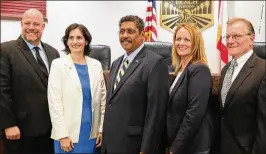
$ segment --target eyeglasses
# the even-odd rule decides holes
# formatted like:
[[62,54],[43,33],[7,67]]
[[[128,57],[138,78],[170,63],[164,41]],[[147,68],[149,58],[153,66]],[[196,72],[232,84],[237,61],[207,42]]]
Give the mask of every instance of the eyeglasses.
[[238,34],[235,34],[231,35],[227,35],[223,37],[227,40],[229,40],[231,38],[234,40],[240,40],[243,36],[252,35],[250,34],[246,34],[242,35]]
[[121,35],[122,35],[126,33],[130,35],[131,35],[137,32],[136,30],[129,28],[131,29],[121,29],[117,32]]

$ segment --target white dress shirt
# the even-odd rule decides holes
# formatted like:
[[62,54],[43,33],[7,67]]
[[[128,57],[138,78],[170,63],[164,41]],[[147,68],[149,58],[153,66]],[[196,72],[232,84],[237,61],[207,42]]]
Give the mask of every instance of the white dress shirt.
[[39,49],[40,56],[42,59],[47,69],[48,73],[49,73],[49,65],[47,56],[44,49],[41,44],[40,42],[38,46],[35,46],[26,40],[22,37],[23,39],[24,40],[31,51],[33,55],[37,62],[36,49],[35,51],[34,47],[39,47],[40,51]]
[[234,70],[231,83],[233,83],[233,82],[241,70],[244,65],[253,53],[253,50],[252,50],[248,52],[243,55],[237,59],[236,58],[237,64],[237,65],[234,69]]
[[128,59],[128,67],[132,61],[133,61],[136,56],[144,46],[144,42],[143,44],[131,53],[129,55],[126,53],[125,53],[122,61],[120,65],[120,69],[122,67],[123,63],[126,58]]

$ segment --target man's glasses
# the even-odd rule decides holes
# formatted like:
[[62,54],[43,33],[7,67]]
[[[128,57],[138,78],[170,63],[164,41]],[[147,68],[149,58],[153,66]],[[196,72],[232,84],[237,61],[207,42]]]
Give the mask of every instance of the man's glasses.
[[242,35],[238,34],[235,34],[231,35],[227,35],[223,37],[227,40],[229,40],[231,38],[234,40],[240,40],[243,36],[252,35],[250,34],[246,34]]

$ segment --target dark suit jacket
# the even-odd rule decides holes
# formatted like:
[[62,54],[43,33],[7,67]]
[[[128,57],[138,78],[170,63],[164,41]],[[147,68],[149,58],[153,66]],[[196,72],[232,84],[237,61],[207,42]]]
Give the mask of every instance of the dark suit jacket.
[[108,153],[125,153],[136,154],[143,151],[146,154],[155,154],[159,153],[163,136],[165,126],[166,110],[166,106],[168,98],[169,81],[168,78],[168,70],[167,65],[163,58],[154,52],[147,50],[144,46],[131,63],[125,72],[115,91],[113,91],[113,87],[118,70],[122,60],[123,56],[114,61],[111,68],[110,76],[107,87],[107,99],[104,123],[103,126],[103,138],[102,153],[107,149]]
[[170,94],[167,111],[167,134],[170,150],[172,152],[175,154],[192,154],[198,152],[202,152],[208,150],[210,147],[211,140],[213,127],[211,116],[210,117],[209,105],[212,89],[212,81],[211,74],[209,68],[205,65],[201,63],[197,63],[195,64],[189,63],[179,78],[172,91]]
[[[265,73],[266,65],[265,60],[259,58],[253,53],[241,70],[232,84],[227,96],[225,103],[225,107],[223,108],[221,103],[222,116],[221,121],[221,154],[266,154],[266,89],[265,91],[266,84]],[[221,82],[222,84],[226,72],[230,65],[230,62],[223,68],[221,76]]]
[[[48,107],[47,94],[47,86],[48,82],[39,65],[24,40],[20,36],[17,40],[1,43],[1,49],[0,53],[1,59],[0,84],[1,88],[0,95],[1,98],[0,103],[0,129],[2,130],[6,128],[14,126],[18,126],[21,132],[22,136],[33,136],[42,134],[47,132],[51,127],[51,125]],[[59,57],[59,54],[56,49],[47,44],[42,42],[42,45],[46,53],[49,63],[49,68],[52,60]]]

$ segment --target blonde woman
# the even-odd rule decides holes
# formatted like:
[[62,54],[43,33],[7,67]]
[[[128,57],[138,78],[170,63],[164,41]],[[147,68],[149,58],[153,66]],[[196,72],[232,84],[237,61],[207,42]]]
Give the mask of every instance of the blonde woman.
[[84,25],[73,23],[66,30],[63,39],[67,56],[57,59],[52,62],[48,85],[48,100],[50,113],[52,124],[52,133],[51,137],[54,139],[55,153],[63,153],[67,152],[76,153],[96,153],[96,147],[100,147],[102,142],[102,128],[105,109],[106,91],[102,70],[100,62],[87,56],[90,51],[91,35]]
[[169,146],[169,150],[171,154],[208,154],[210,149],[211,136],[210,132],[211,128],[211,119],[208,106],[212,89],[212,82],[210,70],[207,65],[207,61],[204,47],[204,43],[201,32],[197,28],[190,24],[182,24],[177,26],[173,37],[172,58],[172,62],[175,69],[175,73],[176,77],[170,89],[170,93],[167,114],[167,134]]

